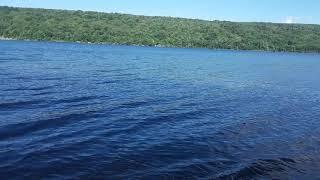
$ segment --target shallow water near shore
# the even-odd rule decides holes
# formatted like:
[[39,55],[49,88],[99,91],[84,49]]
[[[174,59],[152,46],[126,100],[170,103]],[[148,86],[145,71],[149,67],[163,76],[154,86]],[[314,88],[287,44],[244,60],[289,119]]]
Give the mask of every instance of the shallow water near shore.
[[206,178],[216,179],[249,178],[314,179],[320,175],[320,54],[280,53],[195,49],[161,48],[123,46],[93,45],[70,43],[30,42],[16,41],[0,41],[0,178],[35,179],[43,178],[140,179],[159,179]]

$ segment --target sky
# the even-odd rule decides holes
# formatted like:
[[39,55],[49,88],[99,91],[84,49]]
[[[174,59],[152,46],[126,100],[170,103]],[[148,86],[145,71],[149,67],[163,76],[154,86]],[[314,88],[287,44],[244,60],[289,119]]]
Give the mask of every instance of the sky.
[[210,20],[222,20],[242,22],[264,22],[289,23],[320,24],[320,0],[0,0],[0,6],[28,7],[39,8],[59,9],[82,10],[105,12],[114,12],[130,14],[153,16],[164,16],[179,17]]

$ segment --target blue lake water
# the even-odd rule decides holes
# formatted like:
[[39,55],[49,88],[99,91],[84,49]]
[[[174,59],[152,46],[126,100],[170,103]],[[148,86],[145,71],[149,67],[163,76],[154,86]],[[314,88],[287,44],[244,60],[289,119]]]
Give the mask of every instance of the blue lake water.
[[276,178],[285,179],[314,179],[320,176],[320,55],[314,54],[280,53],[194,49],[180,49],[76,44],[71,43],[27,42],[17,41],[0,41],[0,179],[68,179],[79,178],[102,179],[224,179]]

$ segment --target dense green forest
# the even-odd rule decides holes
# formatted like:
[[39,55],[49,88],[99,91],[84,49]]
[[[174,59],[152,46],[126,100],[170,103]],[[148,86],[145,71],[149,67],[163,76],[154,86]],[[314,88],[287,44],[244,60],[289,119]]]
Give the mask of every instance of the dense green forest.
[[0,36],[8,38],[36,40],[86,42],[101,43],[109,43],[133,45],[161,46],[172,47],[195,47],[229,49],[258,50],[283,51],[316,52],[320,52],[320,25],[283,24],[267,23],[239,23],[223,21],[210,21],[164,17],[154,17],[130,15],[125,14],[58,10],[54,10],[23,8],[0,7]]

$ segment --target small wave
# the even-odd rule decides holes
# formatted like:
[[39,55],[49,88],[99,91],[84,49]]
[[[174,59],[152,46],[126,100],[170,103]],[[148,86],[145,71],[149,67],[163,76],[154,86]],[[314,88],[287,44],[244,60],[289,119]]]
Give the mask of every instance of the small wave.
[[22,58],[12,57],[8,57],[6,58],[0,58],[0,62],[15,62],[20,61],[24,61],[26,60]]
[[94,96],[85,96],[81,97],[75,97],[67,99],[62,99],[54,101],[53,103],[58,104],[71,103],[75,103],[87,101],[99,98],[100,98],[102,97]]
[[39,104],[43,102],[43,100],[29,100],[31,101],[26,101],[10,102],[0,103],[0,110],[7,110],[21,108],[28,108],[28,106]]
[[[113,77],[118,78],[125,78],[126,81],[130,81],[135,80],[135,79],[138,74],[134,73],[120,73],[118,74],[114,74]],[[132,77],[134,77],[134,79],[129,79]]]
[[53,78],[40,78],[37,80],[46,81],[52,81],[50,80],[54,81],[52,80],[56,81],[59,81],[64,79],[62,78],[55,78],[51,77]]
[[10,79],[19,80],[31,80],[32,78],[31,77],[23,76],[19,76],[17,77],[13,77]]
[[104,84],[113,84],[121,82],[120,80],[110,80],[106,81],[95,83],[99,85]]
[[56,86],[47,86],[43,87],[38,87],[28,88],[24,87],[20,88],[10,89],[2,90],[5,91],[37,91],[48,90],[53,88]]
[[33,94],[31,95],[35,96],[41,96],[53,94],[56,92],[42,92]]
[[270,176],[274,173],[286,171],[288,169],[295,169],[295,171],[300,171],[293,167],[296,163],[296,161],[292,159],[288,158],[281,158],[279,159],[268,159],[260,160],[257,162],[253,163],[248,166],[242,168],[231,173],[219,176],[218,179],[244,179],[261,177],[265,177]]
[[152,103],[153,102],[147,101],[133,101],[135,102],[130,102],[124,103],[117,107],[117,108],[121,108],[126,109],[126,108],[130,109],[131,108],[135,108],[145,106]]
[[62,115],[58,117],[45,119],[46,120],[41,120],[29,122],[7,125],[0,128],[0,140],[22,136],[41,130],[48,130],[54,128],[61,127],[71,123],[76,122],[84,120],[91,118],[95,118],[99,116],[101,116],[96,112],[98,111],[83,111],[79,112],[70,114]]
[[57,67],[50,67],[47,69],[52,70],[61,70],[65,68]]
[[[162,124],[173,123],[177,123],[188,119],[199,118],[199,115],[203,112],[200,110],[192,110],[194,111],[178,113],[174,114],[167,115],[159,115],[152,117],[144,118],[140,118],[130,119],[126,118],[119,120],[122,122],[128,121],[132,122],[136,122],[131,126],[130,126],[126,129],[126,133],[131,133],[133,134],[140,131],[140,130],[145,129],[143,130],[157,126]],[[112,132],[115,133],[117,132]]]
[[131,70],[130,68],[126,68],[124,69],[117,69],[103,70],[97,70],[97,72],[107,73],[120,72]]
[[0,73],[0,76],[8,76],[13,74],[11,73],[2,73],[4,72]]

